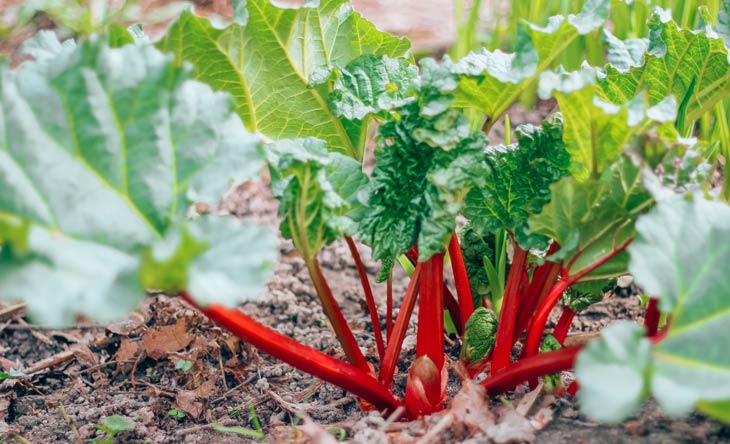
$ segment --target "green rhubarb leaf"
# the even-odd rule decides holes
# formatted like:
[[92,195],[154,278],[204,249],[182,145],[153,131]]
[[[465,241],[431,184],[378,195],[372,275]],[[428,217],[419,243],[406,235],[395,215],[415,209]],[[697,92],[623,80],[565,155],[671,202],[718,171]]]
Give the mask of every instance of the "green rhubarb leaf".
[[[644,329],[635,325],[628,325],[634,332],[631,338],[620,339],[615,331],[604,331],[601,340],[617,344],[615,355],[632,356],[631,350],[641,347],[641,356],[625,360],[605,358],[601,368],[582,366],[581,362],[594,361],[600,353],[592,353],[593,343],[578,358],[576,372],[582,388],[588,390],[581,397],[586,414],[599,418],[610,412],[611,420],[618,421],[633,413],[638,407],[638,400],[652,394],[665,411],[673,415],[687,415],[694,407],[721,420],[728,420],[730,401],[730,335],[727,326],[730,321],[730,278],[725,270],[730,257],[730,207],[727,203],[707,200],[701,195],[688,199],[679,197],[659,203],[652,212],[640,218],[636,225],[638,236],[630,248],[631,256],[630,269],[638,285],[659,298],[660,309],[671,317],[664,339],[651,346],[643,336]],[[631,388],[623,392],[617,387],[603,391],[610,381],[626,381],[635,379]],[[618,396],[631,397],[631,402],[619,408],[611,408]],[[621,362],[632,365],[636,374],[630,376],[622,367]]]
[[[624,72],[623,66],[607,65],[605,77],[600,83],[602,98],[615,104],[627,104],[642,90],[647,90],[650,104],[655,105],[672,94],[678,101],[687,100],[684,121],[691,122],[696,120],[707,111],[713,109],[717,102],[730,95],[730,57],[724,40],[715,33],[680,28],[672,19],[668,12],[656,9],[649,22],[649,45],[644,64]],[[722,20],[719,24],[719,31],[723,29]],[[727,4],[722,8],[726,14]]]
[[464,214],[471,222],[473,229],[482,234],[493,233],[504,228],[513,233],[524,248],[546,248],[548,238],[529,234],[527,218],[531,215],[539,212],[551,197],[549,186],[567,174],[570,160],[563,141],[563,122],[561,114],[556,114],[551,122],[545,121],[540,128],[525,124],[517,128],[515,135],[518,142],[508,146],[489,147],[486,152],[486,161],[492,172],[482,187],[472,189],[467,198]]
[[472,314],[465,325],[461,355],[461,359],[469,365],[477,364],[486,358],[491,351],[496,340],[496,334],[498,326],[498,319],[496,314],[492,310],[482,307],[478,307]]
[[309,88],[311,78],[323,68],[346,65],[363,54],[374,54],[395,57],[405,54],[409,48],[408,40],[399,39],[378,31],[375,26],[354,12],[346,0],[322,0],[317,8],[306,6],[296,9],[281,9],[271,4],[270,0],[246,0],[248,15],[245,27],[236,22],[223,29],[217,29],[207,20],[185,11],[158,45],[164,51],[172,52],[179,62],[185,61],[194,64],[196,78],[211,85],[214,89],[226,91],[234,97],[236,111],[250,130],[259,132],[272,139],[315,137],[325,141],[329,149],[340,152],[359,159],[362,155],[360,141],[363,128],[361,124],[340,119],[329,109],[327,84]]
[[[557,242],[561,248],[549,259],[556,260],[574,261],[569,272],[575,274],[595,263],[630,240],[634,235],[634,224],[638,216],[647,210],[653,202],[651,196],[645,189],[642,183],[641,168],[626,157],[621,157],[598,178],[580,182],[571,177],[565,177],[551,186],[552,200],[544,206],[541,213],[531,216],[528,221],[531,232],[549,237]],[[625,253],[621,253],[585,278],[592,280],[604,280],[626,273],[627,258]]]
[[612,280],[603,280],[591,281],[574,285],[568,288],[562,297],[562,301],[563,305],[568,306],[573,312],[578,313],[590,306],[602,300],[605,293],[615,288],[616,282],[613,278]]
[[664,409],[673,414],[686,414],[697,401],[730,401],[730,335],[727,326],[730,321],[730,279],[725,270],[730,257],[730,207],[726,203],[706,200],[699,195],[690,200],[676,199],[658,205],[655,211],[641,219],[637,224],[638,238],[632,247],[630,269],[639,285],[649,294],[658,296],[661,310],[670,314],[672,319],[665,338],[654,347],[654,371],[652,383],[655,396]]
[[644,337],[645,331],[643,327],[624,320],[607,327],[602,332],[600,338],[589,343],[578,356],[574,368],[580,387],[577,395],[581,410],[589,416],[598,420],[615,423],[623,420],[637,410],[649,393],[648,388],[652,363],[651,342]]
[[541,27],[525,22],[519,28],[517,41],[514,53],[507,54],[497,50],[493,52],[485,50],[480,54],[470,54],[455,64],[454,72],[462,76],[456,94],[457,106],[475,108],[486,114],[487,125],[491,126],[537,79],[539,73],[550,68],[567,47],[580,36],[603,26],[609,16],[610,0],[589,0],[584,5],[580,13],[575,15],[549,17],[547,26]]
[[380,126],[377,139],[376,162],[372,177],[367,207],[359,221],[359,237],[373,248],[373,257],[384,264],[379,279],[386,279],[394,260],[417,244],[420,262],[445,249],[456,226],[456,218],[463,206],[465,196],[472,187],[481,183],[488,171],[482,153],[486,140],[480,132],[470,133],[467,119],[457,111],[449,109],[436,113],[441,105],[432,101],[434,91],[448,87],[448,76],[442,77],[443,70],[427,60],[422,67],[427,74],[422,80],[420,100],[397,109],[398,118],[386,121]]
[[372,55],[362,55],[343,68],[339,68],[334,71],[336,77],[329,97],[330,107],[336,116],[352,120],[362,119],[371,114],[376,114],[382,111],[391,111],[415,99],[415,92],[418,75],[418,70],[417,66],[402,58],[391,58],[387,56],[380,57]]
[[367,184],[367,177],[362,173],[360,163],[351,158],[338,153],[328,152],[324,142],[318,139],[307,139],[283,140],[270,145],[268,152],[269,162],[275,194],[280,201],[279,213],[282,217],[281,228],[282,235],[288,239],[292,239],[299,252],[306,258],[313,258],[321,248],[345,234],[352,235],[356,228],[350,213],[355,213],[362,207],[357,195]]
[[651,107],[646,106],[646,99],[640,94],[620,106],[606,102],[597,96],[596,73],[593,69],[585,68],[581,71],[571,72],[557,71],[543,73],[540,80],[539,96],[544,100],[552,96],[556,98],[565,119],[564,140],[571,159],[571,173],[579,182],[598,175],[620,155],[634,136],[651,122],[673,122],[676,117],[676,102],[672,96]]
[[[78,313],[103,321],[118,319],[136,307],[144,293],[144,287],[172,291],[187,289],[201,292],[201,302],[223,302],[229,305],[262,292],[264,282],[273,269],[276,247],[274,236],[254,227],[236,227],[211,216],[187,223],[184,217],[193,200],[213,204],[233,185],[255,177],[263,165],[257,138],[247,132],[226,94],[212,91],[208,86],[187,79],[189,72],[149,45],[131,45],[113,49],[99,37],[36,62],[27,62],[18,71],[0,70],[0,258],[0,298],[26,301],[31,314],[43,322],[55,324],[70,323]],[[246,256],[247,245],[257,245],[256,256]],[[178,233],[186,233],[177,243],[169,240]]]

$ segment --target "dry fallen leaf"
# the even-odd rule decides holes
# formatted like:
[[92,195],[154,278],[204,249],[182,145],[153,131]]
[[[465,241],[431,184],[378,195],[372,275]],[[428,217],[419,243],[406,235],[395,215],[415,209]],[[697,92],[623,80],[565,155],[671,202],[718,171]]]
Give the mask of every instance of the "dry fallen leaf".
[[118,335],[123,336],[127,336],[132,333],[143,325],[144,325],[145,319],[141,313],[137,312],[134,312],[130,314],[128,319],[123,321],[118,322],[107,325],[106,329],[111,332]]
[[161,327],[152,330],[148,330],[145,334],[142,341],[144,348],[148,356],[156,360],[163,358],[186,347],[192,340],[194,336],[187,331],[186,322],[184,318],[179,318],[175,324]]
[[131,361],[135,359],[140,351],[142,345],[141,341],[134,341],[128,338],[122,338],[120,344],[119,348],[116,355],[116,360],[118,365],[122,364],[126,361]]
[[454,398],[451,404],[450,411],[454,418],[453,428],[455,433],[460,436],[464,434],[466,428],[468,432],[485,431],[490,427],[494,426],[495,419],[494,414],[490,411],[487,399],[486,390],[480,385],[468,378],[463,380],[461,389]]

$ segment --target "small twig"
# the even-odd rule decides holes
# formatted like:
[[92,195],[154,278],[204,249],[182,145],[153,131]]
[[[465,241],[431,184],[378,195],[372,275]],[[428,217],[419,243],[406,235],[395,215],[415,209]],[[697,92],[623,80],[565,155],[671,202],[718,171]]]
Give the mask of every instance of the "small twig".
[[58,402],[56,406],[58,407],[60,411],[62,416],[66,422],[70,427],[75,437],[78,444],[83,444],[83,440],[78,430],[74,421],[68,416],[62,403]]
[[[87,325],[65,326],[45,326],[34,324],[25,323],[21,324],[15,324],[7,325],[4,329],[12,331],[47,331],[49,332],[58,331],[91,330],[104,329],[108,327],[105,325]],[[1,311],[0,316],[2,316]]]
[[67,362],[74,359],[74,354],[72,350],[66,350],[50,357],[37,362],[23,371],[26,375],[30,375],[46,369],[49,369],[56,366]]
[[24,444],[32,444],[31,442],[22,436],[17,434],[10,437],[12,438],[10,439],[19,441]]
[[135,374],[137,369],[137,367],[144,353],[140,353],[136,359],[133,365],[130,376],[130,381],[134,390],[136,390]]
[[564,347],[579,346],[583,346],[600,336],[600,332],[590,332],[586,333],[579,333],[570,335],[566,338],[564,343]]
[[246,380],[232,388],[228,390],[222,395],[212,401],[213,404],[217,403],[224,400],[231,394],[240,388],[251,383],[257,376],[258,375],[252,374]]
[[416,442],[416,444],[428,444],[435,440],[441,432],[451,426],[454,420],[454,415],[451,413],[449,413],[444,415],[434,427],[433,427]]
[[22,303],[20,304],[12,305],[6,308],[0,309],[0,321],[3,321],[12,317],[24,311],[26,305]]
[[226,381],[226,377],[225,370],[222,359],[222,352],[220,346],[218,349],[218,360],[220,371],[222,381],[224,389],[228,391],[228,386]]

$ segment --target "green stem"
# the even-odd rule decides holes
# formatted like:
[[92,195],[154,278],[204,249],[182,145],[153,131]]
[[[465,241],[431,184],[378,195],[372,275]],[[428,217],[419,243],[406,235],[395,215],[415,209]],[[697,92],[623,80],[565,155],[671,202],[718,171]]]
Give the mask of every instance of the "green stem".
[[323,308],[348,359],[352,364],[365,372],[371,372],[370,367],[359,347],[356,340],[335,300],[331,290],[327,282],[316,258],[305,258],[305,262]]

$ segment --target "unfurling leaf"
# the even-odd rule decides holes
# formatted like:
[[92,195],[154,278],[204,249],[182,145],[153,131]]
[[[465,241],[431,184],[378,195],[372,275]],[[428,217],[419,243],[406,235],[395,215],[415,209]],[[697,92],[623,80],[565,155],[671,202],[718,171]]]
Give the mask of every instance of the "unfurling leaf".
[[498,324],[498,319],[494,311],[479,306],[473,313],[465,325],[461,355],[461,359],[465,361],[467,365],[478,364],[490,353],[495,343]]
[[336,68],[334,72],[336,77],[329,97],[330,107],[336,116],[352,120],[361,120],[369,115],[376,114],[382,111],[391,111],[414,100],[418,76],[418,67],[407,60],[402,58],[391,58],[387,56],[364,55],[359,57],[342,68]]
[[359,191],[367,184],[367,177],[362,173],[360,163],[351,158],[338,153],[328,152],[323,141],[312,138],[306,139],[283,140],[268,146],[269,162],[275,194],[280,201],[279,213],[283,218],[281,225],[282,236],[292,240],[299,251],[306,258],[313,258],[321,248],[345,234],[352,235],[356,228],[351,216],[362,208],[358,198]]

